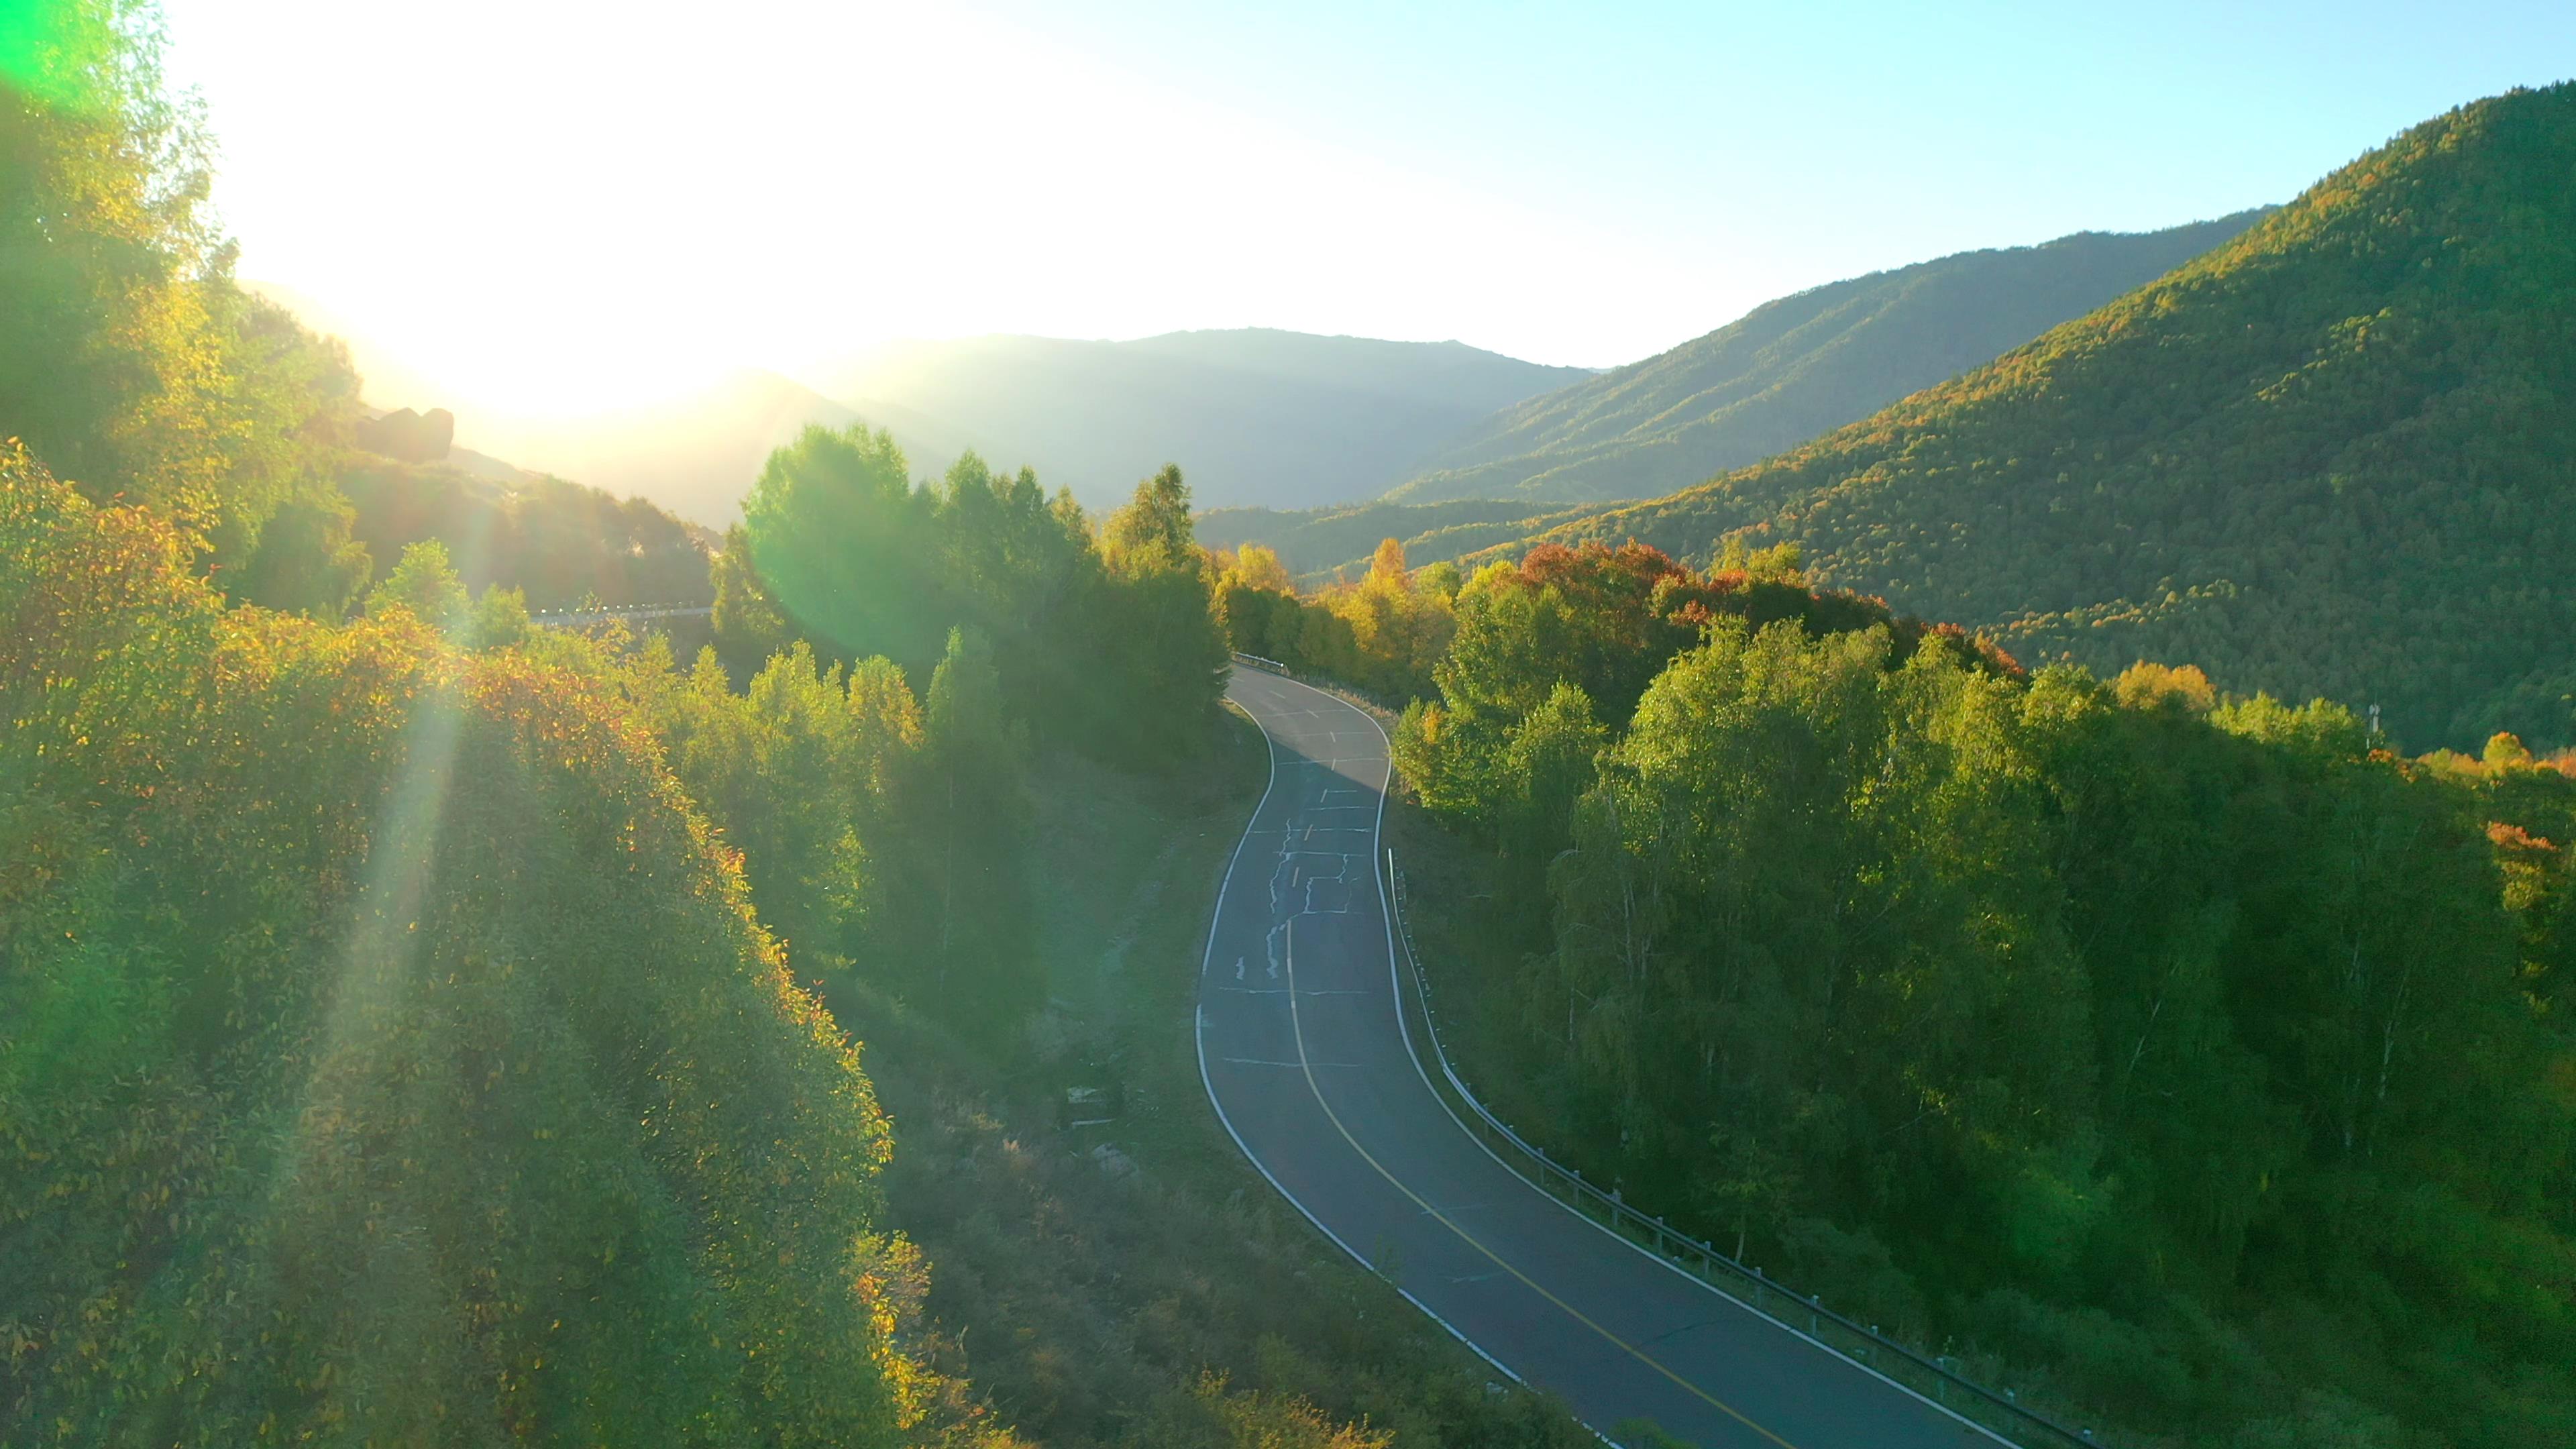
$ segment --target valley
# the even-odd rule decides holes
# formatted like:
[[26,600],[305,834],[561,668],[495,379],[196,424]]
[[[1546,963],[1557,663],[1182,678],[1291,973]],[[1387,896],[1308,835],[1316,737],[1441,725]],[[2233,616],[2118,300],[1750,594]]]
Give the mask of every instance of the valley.
[[0,1279],[0,1446],[773,1444],[923,1449],[1877,1449],[2525,1449],[2576,1442],[2576,242],[2576,24],[2532,12],[2189,23],[2170,13],[1388,12],[973,5],[882,12],[760,0],[679,27],[474,1],[438,22],[192,0],[27,0],[0,16]]

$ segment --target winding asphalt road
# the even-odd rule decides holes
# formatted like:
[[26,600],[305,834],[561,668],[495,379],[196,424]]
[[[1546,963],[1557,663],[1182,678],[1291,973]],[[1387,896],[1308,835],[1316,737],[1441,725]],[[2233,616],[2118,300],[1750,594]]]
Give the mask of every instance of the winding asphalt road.
[[1389,772],[1386,737],[1370,717],[1333,696],[1277,676],[1238,667],[1227,693],[1268,735],[1273,773],[1221,887],[1202,970],[1197,1028],[1202,1075],[1222,1122],[1256,1167],[1327,1236],[1507,1374],[1560,1395],[1597,1431],[1640,1417],[1701,1449],[1956,1449],[2004,1442],[1884,1378],[1710,1289],[1547,1196],[1493,1158],[1432,1092],[1399,1013],[1378,835]]

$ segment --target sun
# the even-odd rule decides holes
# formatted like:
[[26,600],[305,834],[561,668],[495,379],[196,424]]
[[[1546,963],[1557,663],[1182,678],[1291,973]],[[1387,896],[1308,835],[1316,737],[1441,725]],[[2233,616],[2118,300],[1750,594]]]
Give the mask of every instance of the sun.
[[446,305],[421,307],[383,321],[384,332],[402,339],[403,363],[420,378],[411,389],[439,392],[456,411],[512,418],[565,417],[646,409],[699,391],[724,375],[737,341],[711,326],[690,324],[685,313],[646,313],[631,297],[611,298],[578,286],[545,296],[531,286],[466,287]]

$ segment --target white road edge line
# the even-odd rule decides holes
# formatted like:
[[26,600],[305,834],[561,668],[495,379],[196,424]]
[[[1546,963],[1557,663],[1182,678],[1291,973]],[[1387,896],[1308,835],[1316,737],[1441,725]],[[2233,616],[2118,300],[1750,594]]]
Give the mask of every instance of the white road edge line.
[[1398,1025],[1408,1055],[1426,1089],[1461,1132],[1501,1168],[1550,1203],[1719,1300],[1867,1374],[2008,1449],[2021,1446],[1809,1334],[1710,1285],[1659,1254],[1649,1250],[1539,1188],[1503,1159],[1460,1119],[1431,1082],[1414,1045],[1403,1009],[1403,988],[1392,935],[1392,908],[1383,870],[1382,826],[1387,787],[1392,784],[1392,746],[1381,724],[1368,712],[1295,679],[1283,680],[1328,699],[1366,720],[1379,734],[1387,761],[1371,840],[1379,867],[1371,872],[1378,888]]
[[[1215,1092],[1208,1071],[1204,1040],[1205,1008],[1194,1004],[1194,1043],[1199,1061],[1203,1087],[1220,1123],[1246,1159],[1277,1192],[1303,1215],[1321,1234],[1373,1276],[1379,1278],[1438,1326],[1514,1383],[1530,1389],[1528,1381],[1442,1317],[1407,1290],[1384,1277],[1369,1260],[1336,1234],[1269,1171],[1233,1126]],[[1252,832],[1250,820],[1223,877],[1212,913],[1208,942],[1202,965],[1202,985],[1210,968],[1228,885]],[[1277,779],[1277,751],[1268,730],[1247,710],[1230,700],[1226,701],[1261,732],[1270,761],[1269,781],[1250,819],[1257,821]],[[1582,1427],[1616,1449],[1616,1442],[1586,1423]]]

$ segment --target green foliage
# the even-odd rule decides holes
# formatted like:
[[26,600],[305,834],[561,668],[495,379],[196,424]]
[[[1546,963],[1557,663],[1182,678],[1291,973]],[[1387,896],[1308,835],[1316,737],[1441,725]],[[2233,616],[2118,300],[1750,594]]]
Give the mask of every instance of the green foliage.
[[919,1002],[955,1028],[996,1049],[1009,1045],[1042,995],[1030,936],[1024,731],[1003,714],[998,679],[988,654],[961,629],[934,675],[926,704],[917,701],[900,668],[880,656],[851,666],[827,665],[801,640],[775,654],[738,694],[710,650],[683,676],[660,641],[606,665],[662,740],[675,774],[741,857],[753,899],[799,974],[843,993],[856,985]]
[[2009,657],[1954,628],[1894,617],[1876,600],[1806,587],[1793,550],[1768,550],[1706,575],[1681,567],[1652,547],[1537,548],[1518,566],[1490,563],[1454,593],[1454,636],[1428,672],[1438,695],[1406,713],[1393,736],[1397,764],[1427,806],[1529,860],[1543,859],[1565,843],[1571,810],[1592,751],[1606,738],[1594,722],[1624,721],[1651,680],[1716,622],[1794,622],[1811,634],[1883,624],[1898,651],[1928,644],[1944,656],[1995,674],[2019,672]]
[[862,930],[881,899],[865,843],[890,825],[896,806],[898,760],[919,747],[919,728],[909,689],[899,682],[890,700],[845,690],[841,669],[821,666],[801,642],[771,659],[738,695],[709,655],[684,677],[672,673],[667,650],[651,645],[624,665],[625,683],[664,742],[673,769],[691,796],[743,857],[752,895],[764,922],[784,941],[791,962],[808,977],[847,967],[862,950]]
[[2236,237],[2264,213],[2252,212],[2133,236],[2084,232],[2032,247],[1971,252],[1823,286],[1765,304],[1735,322],[1677,348],[1504,409],[1448,448],[1388,498],[1406,505],[1472,499],[1528,500],[1524,507],[1659,496],[1791,448],[1985,362]]
[[739,523],[727,531],[722,549],[709,567],[713,597],[712,623],[715,646],[727,666],[747,676],[789,642],[788,624],[766,589],[751,558],[748,537]]
[[[1207,1371],[1227,1375],[1227,1396],[1258,1396],[1236,1410],[1301,1444],[1319,1430],[1297,1402],[1367,1438],[1391,1433],[1396,1444],[1565,1449],[1597,1443],[1552,1400],[1510,1384],[1423,1318],[1381,1279],[1352,1263],[1259,1179],[1206,1111],[1188,1022],[1196,976],[1167,964],[1196,958],[1206,926],[1200,913],[1269,774],[1259,732],[1231,712],[1210,718],[1201,748],[1133,767],[1057,747],[1032,774],[1032,868],[1049,1005],[1009,1058],[874,997],[841,1015],[870,1022],[870,1069],[904,1138],[887,1178],[891,1205],[940,1266],[925,1307],[936,1333],[957,1335],[979,1386],[1030,1440],[1062,1449],[1205,1442],[1234,1416],[1199,1398]],[[1055,1115],[1064,1083],[1120,1083],[1128,1109],[1113,1125],[1064,1130]]]
[[14,63],[0,83],[0,419],[38,455],[94,499],[143,502],[173,514],[208,554],[205,565],[230,597],[336,622],[402,546],[435,538],[450,544],[467,585],[529,589],[542,604],[563,605],[588,592],[610,601],[705,598],[703,552],[679,524],[650,508],[547,479],[511,494],[454,470],[363,460],[346,445],[364,423],[345,348],[307,333],[285,310],[245,292],[231,279],[232,247],[216,235],[207,209],[208,149],[188,110],[162,95],[152,7],[115,0],[35,0],[11,12],[25,33],[0,42]]
[[921,859],[936,863],[931,888],[935,928],[925,941],[938,996],[953,1000],[951,1016],[993,1034],[1015,1026],[1044,999],[1044,982],[1036,967],[1029,900],[1029,810],[1025,783],[1026,729],[1006,713],[999,677],[984,641],[962,629],[952,629],[945,656],[933,676],[926,706],[926,774],[919,791]]
[[1389,1449],[1393,1435],[1354,1426],[1334,1426],[1302,1398],[1265,1395],[1256,1391],[1228,1394],[1226,1376],[1210,1372],[1189,1390],[1167,1393],[1153,1406],[1140,1437],[1144,1443],[1176,1449]]
[[1111,566],[1127,572],[1194,568],[1196,558],[1188,490],[1177,465],[1166,465],[1156,475],[1137,484],[1129,504],[1117,511],[1102,531],[1102,547]]
[[[0,1439],[72,1445],[258,1441],[892,1444],[929,1382],[892,1341],[909,1251],[878,1222],[888,1132],[852,1048],[752,917],[741,880],[661,766],[646,734],[605,685],[512,651],[457,652],[402,607],[342,629],[222,603],[189,569],[195,542],[159,510],[95,507],[14,452],[0,462],[0,698],[14,726],[0,742],[0,1256]],[[405,582],[453,589],[424,556]]]
[[1189,491],[1177,466],[1167,465],[1154,477],[1139,483],[1131,502],[1104,521],[1100,536],[1108,583],[1097,595],[1095,644],[1109,680],[1125,686],[1118,716],[1138,747],[1157,752],[1186,747],[1198,737],[1197,723],[1217,706],[1228,664],[1228,639],[1214,614],[1210,562],[1197,546],[1191,523]]
[[1274,551],[1290,575],[1312,587],[1332,581],[1336,571],[1357,577],[1381,539],[1398,538],[1410,558],[1431,563],[1518,539],[1589,511],[1540,504],[1481,500],[1460,500],[1432,504],[1368,503],[1295,511],[1243,507],[1212,509],[1195,520],[1196,535],[1212,550],[1228,554],[1258,545]]
[[356,387],[343,356],[231,282],[231,248],[216,237],[206,207],[209,150],[192,117],[161,91],[156,18],[147,6],[107,0],[41,0],[17,9],[0,71],[0,417],[33,451],[101,501],[115,495],[172,511],[228,565],[243,566],[258,552],[262,528],[283,507],[326,486],[313,477],[315,455],[354,408]]
[[284,612],[297,613],[326,622],[340,622],[356,604],[377,570],[368,544],[355,537],[358,515],[345,498],[319,487],[281,507],[261,529],[259,545],[247,564],[228,583],[240,599]]
[[1455,626],[1453,603],[1458,588],[1454,568],[1414,575],[1399,541],[1391,537],[1380,542],[1366,576],[1359,583],[1330,586],[1312,599],[1300,598],[1274,553],[1256,544],[1218,560],[1217,602],[1233,649],[1332,676],[1384,698],[1399,700],[1428,690],[1434,665],[1448,649]]
[[1008,715],[1047,722],[1089,749],[1142,754],[1191,741],[1220,694],[1226,644],[1210,613],[1210,578],[1191,531],[1187,489],[1176,467],[1138,485],[1135,501],[1106,520],[1098,537],[1068,494],[1047,497],[1030,471],[1000,477],[969,452],[935,489],[910,486],[903,455],[885,432],[809,430],[773,456],[745,509],[745,523],[719,562],[718,637],[738,669],[748,652],[778,635],[806,638],[834,659],[887,655],[925,687],[952,629],[964,625],[989,643]]
[[369,616],[380,616],[397,609],[436,629],[461,628],[469,607],[469,595],[442,542],[432,539],[406,546],[396,566],[373,590],[366,601]]
[[708,551],[702,533],[641,499],[617,499],[599,490],[549,477],[532,477],[507,487],[447,465],[416,465],[353,455],[338,482],[350,501],[350,535],[382,568],[414,542],[441,541],[468,589],[516,588],[538,609],[561,609],[589,599],[605,604],[705,604],[712,601]]
[[940,581],[939,561],[925,548],[936,516],[936,499],[911,487],[904,457],[887,433],[855,427],[843,433],[810,426],[793,443],[773,453],[744,505],[745,547],[767,594],[794,623],[794,630],[837,659],[884,654],[920,677],[936,659],[946,631],[933,598]]
[[2389,729],[2405,740],[2465,745],[2504,729],[2550,747],[2576,741],[2576,683],[2559,642],[2575,633],[2576,516],[2564,507],[2568,457],[2576,454],[2576,346],[2576,83],[2494,97],[2428,122],[2348,166],[2217,251],[2002,358],[1788,454],[1657,502],[1559,526],[1551,538],[1641,539],[1697,560],[1742,528],[1801,543],[1825,577],[1884,594],[1898,607],[1995,629],[2024,656],[2073,658],[2106,675],[2139,657],[2190,658],[2224,686],[2383,705]]
[[[1805,614],[1739,613],[1755,574],[1663,575],[1648,599],[1695,588],[1701,639],[1668,662],[1631,572],[1603,550],[1544,587],[1499,564],[1466,585],[1438,701],[1417,702],[1394,732],[1399,767],[1425,807],[1496,846],[1503,891],[1545,882],[1547,949],[1503,953],[1487,988],[1508,1031],[1483,1066],[1585,1171],[1800,1284],[1928,1342],[1964,1340],[2046,1375],[2061,1396],[2191,1441],[2271,1443],[2305,1425],[2358,1442],[2549,1443],[2576,1418],[2561,1367],[2576,1358],[2576,1039],[2567,1018],[2576,767],[2499,738],[2481,755],[2399,761],[2345,708],[2217,696],[2197,670],[2138,664],[2107,686],[2066,665],[2027,678],[1967,641],[1810,594]],[[1615,734],[1592,712],[1643,664],[1658,669]],[[2311,1392],[2284,1418],[2283,1383]]]
[[[1058,743],[1132,759],[1194,749],[1217,697],[1226,657],[1179,470],[1166,468],[1096,535],[1066,495],[1049,501],[1030,472],[999,478],[969,452],[937,489],[911,489],[901,453],[883,433],[813,429],[775,456],[714,567],[717,648],[681,679],[665,650],[651,647],[611,667],[665,740],[676,773],[741,853],[762,917],[783,932],[798,966],[843,992],[864,988],[925,1005],[955,1030],[996,1051],[1011,1046],[1043,997],[1029,898],[1028,761],[1039,725]],[[905,657],[935,625],[945,647],[927,658]]]

